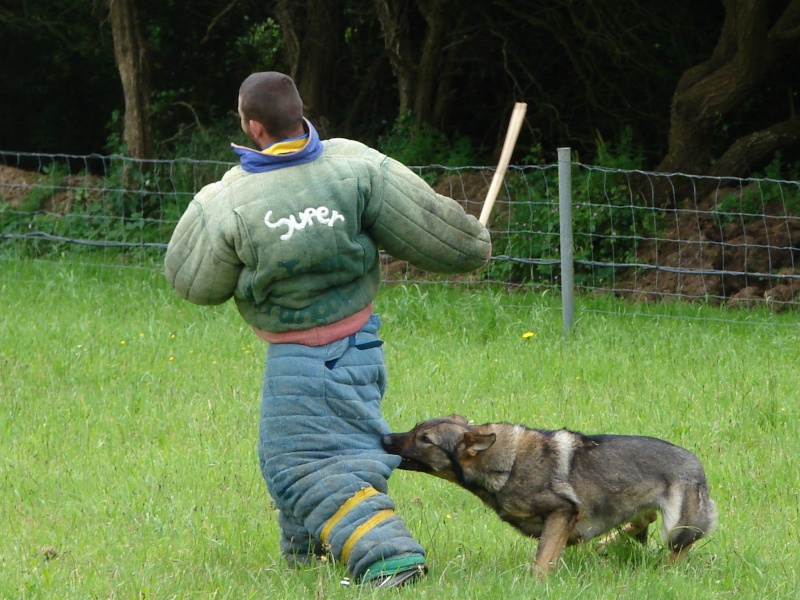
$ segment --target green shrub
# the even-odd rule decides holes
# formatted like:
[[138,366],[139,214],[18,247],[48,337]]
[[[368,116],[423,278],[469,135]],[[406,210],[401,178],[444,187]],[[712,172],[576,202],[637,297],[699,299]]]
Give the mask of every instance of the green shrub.
[[[507,216],[497,209],[493,213],[496,224],[502,222],[502,226],[493,227],[493,256],[508,256],[509,260],[493,261],[485,272],[489,278],[516,283],[552,284],[558,279],[558,269],[556,263],[559,259],[559,243],[558,184],[556,171],[527,167],[520,172],[508,171],[505,182],[511,199]],[[531,258],[541,262],[529,262]]]
[[764,173],[754,172],[753,180],[748,184],[742,181],[742,186],[737,192],[724,195],[714,208],[714,214],[721,226],[736,222],[749,223],[761,218],[765,214],[788,215],[800,215],[800,189],[797,185],[787,186],[785,180],[798,181],[800,177],[800,162],[788,166],[783,164],[783,155],[778,151],[774,158],[767,166]]
[[[626,130],[615,148],[598,137],[596,166],[573,169],[572,196],[573,253],[576,283],[588,282],[603,283],[623,267],[615,266],[632,263],[642,242],[662,226],[662,216],[650,207],[639,205],[626,174],[615,169],[639,169],[643,160],[634,148],[630,131]],[[512,282],[551,285],[558,283],[560,268],[556,263],[561,259],[558,187],[558,172],[554,169],[525,167],[522,175],[506,182],[511,198],[506,234],[494,237],[494,255],[507,255],[513,260],[494,263],[487,271],[487,276]]]
[[33,212],[43,209],[49,201],[51,201],[56,193],[64,187],[65,181],[69,173],[66,165],[54,163],[45,166],[42,170],[42,175],[39,176],[35,185],[30,188],[22,200],[20,207],[21,211]]
[[[428,124],[424,124],[418,127],[415,126],[413,113],[408,112],[396,120],[390,132],[379,139],[377,147],[383,153],[409,166],[438,165],[453,167],[474,164],[475,150],[467,137],[457,135],[451,138]],[[437,173],[424,171],[420,175],[432,185],[437,177]]]

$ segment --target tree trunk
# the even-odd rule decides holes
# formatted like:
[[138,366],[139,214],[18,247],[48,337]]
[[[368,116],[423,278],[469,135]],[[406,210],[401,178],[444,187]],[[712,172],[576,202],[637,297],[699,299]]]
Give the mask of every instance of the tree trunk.
[[137,12],[134,0],[108,0],[109,13],[114,45],[115,57],[123,89],[125,104],[123,140],[131,157],[139,159],[150,159],[154,156],[151,120],[149,112],[151,90],[149,54],[146,43],[140,32]]
[[340,4],[324,0],[308,0],[301,2],[294,0],[279,0],[276,5],[276,15],[281,28],[287,61],[290,68],[290,74],[295,81],[304,104],[304,113],[313,122],[323,138],[329,137],[330,89],[333,84],[336,62],[339,56],[340,42],[343,36],[342,25],[343,20]]
[[[709,60],[687,70],[680,79],[672,99],[668,151],[656,170],[669,173],[704,174],[716,173],[721,175],[746,176],[753,167],[791,142],[791,133],[797,131],[797,118],[787,113],[788,120],[759,132],[749,134],[734,143],[720,156],[714,155],[715,129],[725,117],[748,101],[760,86],[768,85],[775,67],[787,45],[793,43],[800,37],[800,0],[789,0],[778,18],[770,24],[770,13],[774,3],[769,0],[724,0],[726,16],[715,50]],[[657,191],[660,204],[665,206],[675,202],[666,188]],[[723,174],[722,169],[731,169]],[[671,184],[664,180],[665,187]]]
[[419,0],[419,7],[426,21],[428,26],[417,71],[416,93],[414,101],[415,123],[418,127],[424,123],[429,123],[442,130],[443,123],[436,120],[436,112],[437,100],[442,82],[443,56],[444,48],[452,31],[452,18],[455,13],[454,1],[446,0]]
[[383,33],[385,49],[398,84],[398,115],[405,115],[412,107],[412,99],[414,95],[414,80],[415,62],[408,31],[405,3],[394,0],[374,0],[376,12]]
[[436,118],[444,114],[438,101],[440,91],[448,88],[441,70],[447,66],[443,60],[444,50],[448,43],[458,35],[453,20],[457,12],[455,0],[417,0],[416,5],[426,24],[424,36],[421,44],[411,39],[410,32],[412,26],[408,12],[410,3],[402,0],[374,0],[376,12],[383,32],[385,49],[398,83],[399,101],[398,115],[403,115],[413,109],[415,128],[427,123],[441,129],[444,124]]

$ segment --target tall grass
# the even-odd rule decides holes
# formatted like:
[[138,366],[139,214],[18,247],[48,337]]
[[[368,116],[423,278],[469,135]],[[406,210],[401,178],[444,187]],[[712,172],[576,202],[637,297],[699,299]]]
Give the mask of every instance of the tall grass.
[[[794,598],[798,588],[799,457],[800,343],[796,315],[725,313],[713,308],[675,306],[678,319],[646,317],[647,307],[635,307],[636,317],[615,301],[582,299],[572,336],[565,341],[556,304],[549,297],[518,295],[511,304],[502,292],[454,290],[430,286],[385,288],[378,299],[390,377],[383,412],[395,430],[406,429],[417,420],[456,411],[478,422],[505,420],[546,428],[568,427],[589,432],[636,433],[665,438],[693,450],[704,463],[720,513],[720,529],[680,566],[664,566],[665,553],[654,533],[646,549],[621,539],[608,554],[598,555],[589,545],[568,549],[558,570],[545,582],[534,580],[528,567],[536,544],[504,525],[476,499],[458,487],[421,474],[397,472],[390,481],[393,498],[428,553],[430,577],[402,594],[426,598]],[[213,308],[194,307],[176,297],[159,274],[151,270],[98,268],[66,263],[1,263],[0,284],[0,598],[368,598],[373,592],[340,585],[345,570],[331,562],[292,572],[279,559],[275,514],[258,471],[255,452],[263,348],[229,304]]]

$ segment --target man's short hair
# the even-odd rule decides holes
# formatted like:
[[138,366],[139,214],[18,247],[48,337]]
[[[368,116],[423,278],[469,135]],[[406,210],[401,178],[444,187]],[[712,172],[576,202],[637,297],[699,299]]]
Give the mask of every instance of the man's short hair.
[[239,95],[241,99],[241,110],[245,119],[259,121],[271,136],[282,138],[290,137],[303,127],[303,108],[302,101],[292,78],[282,73],[270,71],[254,73],[247,77],[240,86]]

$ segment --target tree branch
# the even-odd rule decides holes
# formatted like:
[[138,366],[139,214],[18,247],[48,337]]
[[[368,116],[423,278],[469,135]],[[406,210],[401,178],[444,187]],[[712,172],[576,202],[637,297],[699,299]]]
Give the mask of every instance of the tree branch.
[[769,33],[770,40],[776,43],[785,43],[793,41],[800,37],[800,0],[792,0],[781,15],[774,24]]
[[709,175],[716,176],[724,176],[739,173],[748,173],[761,166],[778,151],[795,146],[800,138],[800,117],[794,115],[790,119],[740,138],[734,143],[727,150],[711,168]]
[[208,41],[213,30],[219,22],[226,14],[232,10],[238,1],[239,0],[232,0],[219,14],[214,17],[210,23],[207,28],[206,33],[199,43],[201,45],[205,44]]

